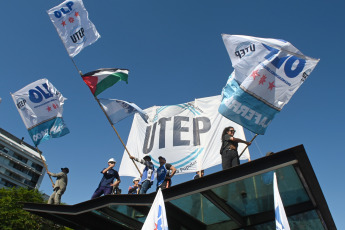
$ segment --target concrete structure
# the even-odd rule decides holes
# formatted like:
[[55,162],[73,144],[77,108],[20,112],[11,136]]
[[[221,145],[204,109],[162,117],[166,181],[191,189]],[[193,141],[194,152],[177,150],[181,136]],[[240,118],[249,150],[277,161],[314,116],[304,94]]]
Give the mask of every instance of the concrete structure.
[[[162,191],[164,199],[169,230],[263,230],[276,229],[275,220],[273,185],[273,172],[276,172],[279,190],[289,223],[292,230],[300,229],[307,230],[337,230],[335,224],[322,191],[304,148],[302,145],[295,147],[218,172],[200,178],[175,185]],[[23,209],[57,223],[75,229],[90,230],[109,229],[126,230],[141,229],[145,221],[156,195],[155,193],[134,195],[130,194],[108,195],[73,205],[52,205],[36,203],[25,203]]]
[[[34,147],[26,143],[22,140],[16,137],[4,130],[0,128],[0,188],[5,187],[23,187],[34,188],[38,189],[42,181],[46,171],[43,164],[39,154]],[[41,157],[45,160],[43,156]]]

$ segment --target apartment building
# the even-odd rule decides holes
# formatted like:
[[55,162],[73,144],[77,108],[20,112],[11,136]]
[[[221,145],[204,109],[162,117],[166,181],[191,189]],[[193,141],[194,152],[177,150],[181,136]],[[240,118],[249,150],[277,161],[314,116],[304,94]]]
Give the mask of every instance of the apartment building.
[[[33,146],[30,145],[6,131],[0,128],[0,188],[5,187],[23,187],[34,188],[38,189],[42,181],[46,171],[43,163],[40,157],[40,155]],[[45,162],[44,155],[42,157]]]

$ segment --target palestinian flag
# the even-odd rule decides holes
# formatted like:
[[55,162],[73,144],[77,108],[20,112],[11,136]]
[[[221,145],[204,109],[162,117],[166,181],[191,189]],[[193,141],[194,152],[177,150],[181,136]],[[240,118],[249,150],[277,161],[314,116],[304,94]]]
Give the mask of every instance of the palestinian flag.
[[96,96],[108,88],[112,86],[116,83],[120,81],[125,81],[128,85],[128,72],[130,72],[126,69],[104,68],[94,71],[90,72],[83,75],[82,74],[83,81],[87,84],[91,91],[94,96]]

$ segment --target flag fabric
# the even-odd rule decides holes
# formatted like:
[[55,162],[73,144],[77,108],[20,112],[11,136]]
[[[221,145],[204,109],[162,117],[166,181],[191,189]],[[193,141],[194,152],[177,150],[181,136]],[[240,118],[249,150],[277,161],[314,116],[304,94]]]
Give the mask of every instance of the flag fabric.
[[147,124],[147,122],[148,116],[145,111],[144,111],[139,107],[135,104],[120,100],[114,99],[99,99],[100,102],[110,119],[113,124],[114,124],[131,115],[135,113],[138,113]]
[[274,201],[275,219],[276,226],[276,230],[290,230],[290,227],[287,218],[282,201],[280,195],[278,188],[276,175],[275,171],[273,175],[274,179],[273,183]]
[[55,7],[47,11],[47,12],[59,35],[64,44],[67,51],[72,58],[78,54],[81,50],[97,41],[100,36],[95,27],[93,23],[88,19],[88,13],[85,8],[83,4],[82,0],[68,0]]
[[107,68],[103,68],[95,71],[90,72],[83,75],[82,76],[83,81],[87,84],[91,91],[94,96],[96,96],[108,88],[112,86],[116,83],[120,81],[125,81],[128,85],[128,75],[129,71],[126,69]]
[[232,120],[255,133],[260,134],[264,134],[268,125],[269,125],[274,117],[289,101],[293,95],[307,78],[316,66],[319,60],[308,57],[304,55],[290,43],[282,40],[252,37],[248,36],[222,34],[223,40],[231,60],[234,70],[222,92],[223,99],[218,111],[224,116]]
[[[147,155],[151,156],[153,165],[158,168],[159,164],[158,157],[162,156],[166,158],[168,162],[176,168],[176,175],[191,173],[212,167],[221,164],[221,156],[220,151],[222,143],[221,136],[224,128],[231,126],[236,130],[235,137],[246,140],[243,127],[228,119],[222,116],[217,110],[221,102],[221,95],[211,97],[199,98],[193,101],[180,104],[160,106],[154,106],[144,110],[149,117],[147,124],[138,114],[135,114],[127,141],[126,146],[133,156],[141,159]],[[120,176],[131,176],[136,177],[138,172],[125,151],[121,161],[119,172]],[[240,159],[246,161],[249,157],[249,151],[247,147]],[[238,149],[238,155],[244,150],[245,145],[239,144]],[[140,170],[144,169],[145,165],[140,165]]]
[[154,201],[148,214],[144,224],[142,228],[142,230],[155,230],[153,229],[162,230],[168,230],[168,225],[164,201],[161,189],[160,187],[159,189],[156,196]]
[[66,100],[58,90],[46,79],[40,79],[26,86],[13,94],[11,94],[18,111],[35,145],[36,146],[42,142],[51,138],[55,138],[63,136],[69,133],[69,130],[66,126],[62,117],[64,100]]

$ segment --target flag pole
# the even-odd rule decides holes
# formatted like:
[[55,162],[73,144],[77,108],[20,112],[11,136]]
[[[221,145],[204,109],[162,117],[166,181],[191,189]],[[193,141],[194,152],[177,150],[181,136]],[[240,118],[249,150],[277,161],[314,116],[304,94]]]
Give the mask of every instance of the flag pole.
[[[42,152],[39,150],[37,146],[36,145],[36,150],[39,154],[42,161],[47,172],[48,173],[48,171],[49,173],[48,168],[42,156]],[[54,188],[55,185],[52,179],[50,174],[48,174],[52,184]]]
[[[243,155],[244,151],[248,148],[248,144],[243,150],[239,156],[239,158]],[[255,135],[250,142],[252,142],[258,135],[259,134],[255,134]],[[249,157],[249,159],[250,159],[250,158]]]
[[[118,137],[125,149],[129,156],[130,158],[131,156],[131,155],[128,150],[126,146],[120,136],[115,127],[111,121],[111,120],[101,104],[99,100],[95,95],[94,97],[95,99],[98,103],[108,120]],[[133,163],[138,171],[141,177],[141,175],[142,175],[138,167],[134,161],[135,160],[131,159]]]
[[[114,125],[112,123],[106,112],[96,96],[94,96],[95,99],[98,103],[108,120],[118,137],[125,149],[129,156],[130,157],[131,155],[128,150],[126,146],[122,140]],[[83,75],[81,71],[78,68],[72,57],[70,57],[73,63],[73,64],[80,75],[81,76]],[[135,160],[131,159],[133,163],[138,171],[140,176],[142,175],[138,167],[134,161]],[[66,50],[67,52],[67,49]]]

